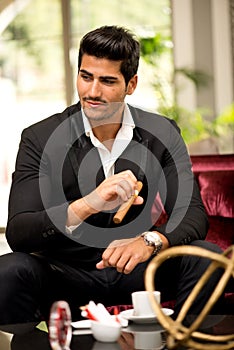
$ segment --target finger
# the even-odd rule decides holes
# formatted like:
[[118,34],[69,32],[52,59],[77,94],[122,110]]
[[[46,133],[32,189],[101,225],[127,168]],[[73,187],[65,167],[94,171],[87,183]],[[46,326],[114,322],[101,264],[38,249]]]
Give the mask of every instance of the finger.
[[116,270],[120,273],[124,273],[126,264],[122,264],[121,262],[121,264],[117,263],[116,268]]
[[134,193],[135,188],[136,190],[137,184],[137,179],[134,174],[130,170],[126,170],[126,171],[116,174],[118,177],[118,175],[123,178],[123,180],[127,181],[131,186],[131,189],[134,191],[130,194],[133,195]]
[[121,173],[118,174],[123,174],[124,176],[125,177],[130,179],[135,182],[137,181],[137,179],[131,170],[128,170],[124,171]]
[[125,260],[120,260],[120,264],[124,264],[122,271],[124,274],[128,274],[132,272],[133,270],[137,265],[138,264],[143,261],[142,259],[142,255],[135,252],[134,253],[129,252],[128,255],[128,259],[126,254],[125,256]]
[[126,245],[125,240],[121,240],[119,241],[117,240],[112,242],[108,248],[104,251],[102,257],[103,265],[106,267],[115,267],[120,273],[123,270],[125,265],[129,258],[129,255],[126,255],[126,253],[124,253]]
[[111,266],[108,261],[109,260],[104,259],[106,260],[102,259],[101,261],[96,264],[96,267],[100,269],[105,269],[103,268],[110,267]]
[[109,265],[108,266],[114,267],[120,272],[122,272],[124,265],[122,266],[121,262],[120,264],[119,262],[121,258],[121,252],[119,251],[115,251],[109,258],[105,263]]
[[96,268],[99,269],[103,269],[107,267],[103,265],[105,264],[104,263],[102,259],[101,261],[96,264]]
[[139,196],[137,196],[134,201],[133,204],[134,205],[139,205],[143,204],[144,200],[143,197]]
[[117,191],[118,196],[120,196],[123,201],[127,201],[133,194],[134,196],[135,188],[135,183],[124,179],[120,179],[122,180],[117,184],[116,189],[116,193]]
[[120,197],[122,203],[123,202],[124,202],[128,200],[129,196],[129,195],[126,190],[123,184],[122,182],[117,184],[116,187],[116,193],[119,199]]
[[114,267],[115,267],[118,272],[123,273],[129,273],[132,271],[139,261],[137,259],[130,251],[126,251],[124,248],[122,251],[118,250],[118,255],[113,254],[111,258],[109,259],[109,263]]
[[122,273],[126,274],[130,274],[136,266],[138,263],[138,261],[133,259],[132,257],[127,263],[122,271]]
[[[107,247],[109,248],[106,248],[102,255],[102,263],[104,267],[116,266],[115,265],[116,259],[113,259],[113,254],[114,250],[115,249]],[[100,266],[102,266],[101,264]]]

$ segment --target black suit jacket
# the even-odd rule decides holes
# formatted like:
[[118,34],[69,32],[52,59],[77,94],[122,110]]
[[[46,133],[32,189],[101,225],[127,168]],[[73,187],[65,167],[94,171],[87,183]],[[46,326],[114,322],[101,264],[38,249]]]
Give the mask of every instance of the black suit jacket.
[[13,177],[9,203],[9,215],[6,233],[9,244],[13,250],[32,252],[40,252],[40,254],[76,265],[93,264],[99,259],[104,248],[113,240],[136,236],[142,232],[154,228],[151,217],[151,208],[156,195],[159,190],[166,211],[169,216],[168,223],[156,228],[167,237],[171,245],[187,244],[196,239],[204,239],[207,231],[207,219],[197,186],[191,170],[191,165],[188,153],[175,122],[164,117],[129,106],[131,112],[136,125],[133,138],[129,145],[116,162],[115,167],[115,173],[131,168],[137,179],[143,181],[143,188],[141,194],[144,198],[144,205],[132,207],[121,224],[116,226],[113,222],[114,212],[102,212],[91,216],[76,229],[71,236],[67,234],[65,228],[67,208],[70,202],[85,195],[96,188],[104,179],[104,173],[98,152],[84,133],[84,128],[79,103],[69,107],[65,110],[29,127],[23,131],[16,163],[16,167]]

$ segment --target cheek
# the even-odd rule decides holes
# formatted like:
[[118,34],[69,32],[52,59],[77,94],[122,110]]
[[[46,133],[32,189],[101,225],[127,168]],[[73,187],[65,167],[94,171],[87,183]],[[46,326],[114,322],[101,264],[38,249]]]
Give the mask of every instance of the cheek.
[[77,79],[77,89],[80,90],[82,89],[82,84],[80,80],[81,79]]
[[120,89],[112,88],[113,89],[109,90],[109,97],[114,101],[123,101],[126,95],[126,91],[124,89]]
[[79,97],[82,97],[87,94],[87,88],[86,83],[85,85],[82,81],[78,81],[77,84],[77,90]]

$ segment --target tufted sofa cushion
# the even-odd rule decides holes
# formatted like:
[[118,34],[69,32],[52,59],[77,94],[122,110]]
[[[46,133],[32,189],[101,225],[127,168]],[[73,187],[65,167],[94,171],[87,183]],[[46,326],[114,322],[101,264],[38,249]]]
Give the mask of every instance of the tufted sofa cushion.
[[229,218],[234,218],[234,171],[231,170],[227,171],[219,171],[211,171],[203,172],[199,173],[198,178],[198,182],[200,190],[204,205],[206,209],[208,216],[217,216]]
[[207,212],[210,225],[206,240],[217,244],[223,250],[234,243],[234,232],[233,228],[234,224],[234,154],[229,154],[227,155],[213,155],[191,156],[192,168],[200,189],[202,199]]

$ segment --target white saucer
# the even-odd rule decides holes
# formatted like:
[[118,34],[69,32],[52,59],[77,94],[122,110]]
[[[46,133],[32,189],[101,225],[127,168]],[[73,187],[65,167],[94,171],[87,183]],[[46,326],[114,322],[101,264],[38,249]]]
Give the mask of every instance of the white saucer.
[[85,319],[87,320],[83,320],[72,322],[71,323],[72,327],[80,329],[86,329],[91,328],[91,320],[89,319]]
[[[143,324],[144,323],[153,323],[157,322],[157,318],[156,315],[151,316],[135,316],[134,313],[134,309],[131,309],[120,312],[122,313],[119,314],[124,318],[135,323]],[[172,315],[175,312],[171,309],[167,308],[162,308],[163,313],[168,316]]]
[[[91,328],[91,321],[90,319],[86,319],[84,320],[83,320],[71,322],[72,327],[78,329],[87,329]],[[128,326],[128,322],[126,318],[122,317],[119,316],[119,321],[122,327],[126,327]],[[114,320],[116,316],[113,315],[111,316]]]

